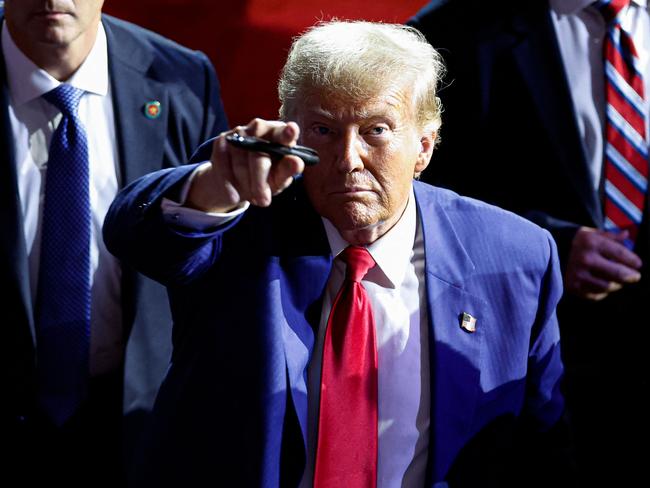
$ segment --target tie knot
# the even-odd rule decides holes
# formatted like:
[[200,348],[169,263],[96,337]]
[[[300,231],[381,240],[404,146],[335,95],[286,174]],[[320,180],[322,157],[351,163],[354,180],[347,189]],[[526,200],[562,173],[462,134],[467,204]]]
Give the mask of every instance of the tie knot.
[[609,24],[616,21],[619,14],[623,9],[629,5],[631,0],[601,0],[594,2],[594,6],[598,9],[605,20],[606,23]]
[[43,98],[56,107],[66,116],[76,116],[79,103],[84,91],[68,84],[62,83],[54,89],[44,94]]
[[346,265],[346,279],[356,282],[360,282],[370,269],[375,266],[376,263],[366,248],[357,246],[348,246],[342,253],[342,258]]

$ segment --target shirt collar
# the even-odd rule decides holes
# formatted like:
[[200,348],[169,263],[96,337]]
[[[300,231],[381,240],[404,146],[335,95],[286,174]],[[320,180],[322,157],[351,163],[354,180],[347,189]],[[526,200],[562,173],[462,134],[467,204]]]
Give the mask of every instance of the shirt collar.
[[[588,7],[595,2],[593,0],[550,0],[549,4],[551,9],[559,14],[569,15],[574,14]],[[632,0],[632,3],[634,3],[641,8],[648,8],[648,0]]]
[[[410,196],[403,214],[395,225],[381,237],[371,244],[367,248],[377,265],[370,273],[375,273],[378,269],[388,281],[387,285],[394,288],[401,284],[411,259],[415,238],[417,217],[414,193],[411,187]],[[322,217],[333,257],[336,258],[349,244],[342,237],[334,225],[327,219]]]
[[[44,70],[35,65],[16,45],[10,34],[5,21],[2,27],[2,49],[7,70],[7,76],[10,95],[15,106],[19,106],[39,97],[58,86],[61,83]],[[67,82],[71,85],[82,90],[104,96],[108,94],[108,66],[107,43],[104,29],[100,21],[95,42],[89,54],[80,67]]]

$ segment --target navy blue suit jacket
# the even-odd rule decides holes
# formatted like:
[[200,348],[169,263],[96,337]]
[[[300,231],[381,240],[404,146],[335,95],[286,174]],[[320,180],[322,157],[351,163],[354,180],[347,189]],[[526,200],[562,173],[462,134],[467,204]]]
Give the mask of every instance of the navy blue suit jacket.
[[[175,323],[175,339],[172,366],[162,387],[154,411],[155,422],[149,450],[144,453],[142,480],[156,480],[164,486],[206,484],[217,486],[296,486],[304,468],[307,418],[307,367],[321,310],[321,298],[329,276],[332,258],[322,222],[308,201],[300,181],[275,198],[270,208],[251,207],[240,218],[210,232],[193,232],[168,226],[161,217],[160,200],[164,194],[175,191],[193,168],[185,167],[151,173],[123,190],[112,205],[104,227],[105,240],[112,253],[169,287]],[[474,486],[456,481],[476,477],[480,486],[489,486],[490,471],[515,462],[501,450],[510,436],[527,426],[531,431],[547,429],[559,419],[564,405],[558,389],[561,369],[555,306],[562,292],[555,246],[549,233],[509,212],[415,181],[415,196],[426,249],[425,277],[429,318],[431,379],[430,446],[427,487],[450,479],[450,486]],[[477,331],[470,335],[459,326],[462,311],[477,317]]]
[[[227,128],[226,118],[221,101],[215,72],[205,55],[182,47],[160,36],[136,26],[104,15],[102,21],[107,35],[109,72],[115,114],[117,145],[121,180],[124,185],[153,170],[184,164],[200,142]],[[0,54],[0,161],[0,216],[4,229],[0,238],[0,277],[1,299],[0,381],[3,393],[0,409],[0,443],[5,444],[5,452],[13,450],[12,435],[22,436],[30,430],[30,420],[34,411],[34,377],[37,349],[34,338],[34,322],[30,292],[27,255],[14,160],[14,143],[8,117],[8,90],[5,72],[5,63]],[[141,416],[150,409],[169,362],[171,350],[171,318],[165,288],[140,275],[123,262],[122,304],[125,340],[127,344],[124,377],[124,413],[135,429]],[[151,120],[144,115],[145,103],[157,99],[161,105],[160,117]]]

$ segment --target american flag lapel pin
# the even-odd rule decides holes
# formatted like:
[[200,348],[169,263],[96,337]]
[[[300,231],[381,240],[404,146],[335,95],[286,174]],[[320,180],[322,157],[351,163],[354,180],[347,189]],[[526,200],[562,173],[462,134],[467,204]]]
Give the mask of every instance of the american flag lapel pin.
[[474,333],[476,330],[476,325],[477,319],[468,313],[464,312],[461,315],[461,320],[460,327],[464,330],[469,333]]

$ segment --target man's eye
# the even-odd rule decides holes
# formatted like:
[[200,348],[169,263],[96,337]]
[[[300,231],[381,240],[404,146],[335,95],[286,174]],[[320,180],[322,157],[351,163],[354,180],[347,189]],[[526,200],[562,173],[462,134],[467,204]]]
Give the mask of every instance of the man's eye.
[[314,129],[315,133],[319,135],[327,135],[331,132],[329,128],[324,126],[315,126]]
[[386,131],[387,130],[386,127],[380,126],[376,126],[371,129],[370,132],[373,135],[383,135]]

